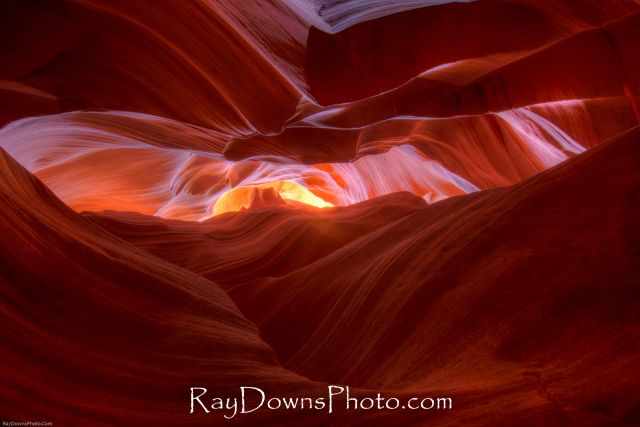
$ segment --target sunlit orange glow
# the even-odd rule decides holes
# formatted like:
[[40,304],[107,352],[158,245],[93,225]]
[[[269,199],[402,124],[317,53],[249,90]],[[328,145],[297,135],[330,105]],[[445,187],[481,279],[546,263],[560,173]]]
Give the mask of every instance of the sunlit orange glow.
[[269,183],[239,187],[230,190],[221,196],[216,202],[213,209],[213,216],[228,212],[234,212],[248,209],[252,207],[279,204],[285,204],[288,202],[296,202],[320,208],[331,207],[334,205],[319,197],[302,185],[291,181],[275,181]]

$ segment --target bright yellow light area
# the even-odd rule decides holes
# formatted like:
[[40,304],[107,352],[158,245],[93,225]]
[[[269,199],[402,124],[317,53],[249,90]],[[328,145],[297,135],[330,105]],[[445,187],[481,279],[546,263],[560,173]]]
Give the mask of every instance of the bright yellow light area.
[[252,206],[263,206],[280,202],[296,202],[320,208],[331,207],[334,205],[327,202],[313,193],[304,186],[291,181],[276,181],[269,183],[239,187],[232,189],[223,194],[216,202],[213,209],[213,216],[228,212],[234,212],[248,209]]

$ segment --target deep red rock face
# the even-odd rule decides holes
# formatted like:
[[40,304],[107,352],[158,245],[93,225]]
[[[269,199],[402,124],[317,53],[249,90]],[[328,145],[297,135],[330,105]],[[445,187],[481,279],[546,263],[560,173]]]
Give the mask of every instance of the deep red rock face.
[[[46,421],[58,426],[297,425],[578,426],[639,426],[640,420],[640,3],[635,0],[386,0],[203,0],[148,2],[119,0],[15,1],[2,5],[0,36],[0,411],[2,421]],[[231,411],[190,412],[189,387],[208,387],[211,397],[239,397],[239,386],[258,387],[277,397],[324,399],[329,385],[348,385],[354,396],[453,397],[453,410],[345,410],[344,395],[335,399],[333,409],[261,410],[227,419]]]

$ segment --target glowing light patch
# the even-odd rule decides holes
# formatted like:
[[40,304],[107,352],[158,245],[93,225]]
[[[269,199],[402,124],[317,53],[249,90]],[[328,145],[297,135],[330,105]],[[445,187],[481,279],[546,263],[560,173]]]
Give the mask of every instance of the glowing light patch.
[[254,206],[262,206],[279,204],[291,202],[304,204],[320,208],[333,207],[334,205],[317,196],[305,187],[292,181],[275,181],[268,183],[237,187],[228,191],[218,198],[213,209],[213,216],[219,215],[228,212],[235,212],[248,209]]

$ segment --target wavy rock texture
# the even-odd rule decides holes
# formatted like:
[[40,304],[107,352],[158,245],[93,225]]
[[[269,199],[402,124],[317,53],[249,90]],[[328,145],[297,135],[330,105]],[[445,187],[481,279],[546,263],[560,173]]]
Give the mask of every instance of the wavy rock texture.
[[[431,206],[405,192],[348,207],[320,212],[296,212],[272,207],[238,215],[227,215],[197,224],[117,212],[89,218],[140,248],[222,284],[246,315],[255,321],[286,367],[318,381],[352,384],[371,389],[386,388],[403,393],[437,387],[465,397],[469,405],[479,405],[473,396],[491,390],[512,406],[502,417],[491,415],[491,408],[475,408],[484,419],[471,425],[615,425],[632,425],[636,421],[638,379],[625,373],[639,370],[637,352],[640,335],[637,299],[632,297],[638,290],[640,227],[635,219],[640,212],[640,133],[638,129],[596,150],[511,188],[488,191],[451,199]],[[596,195],[606,200],[607,210],[591,203]]]
[[0,295],[0,379],[0,414],[15,420],[44,419],[59,425],[225,425],[221,414],[188,416],[188,386],[202,384],[224,395],[243,385],[261,386],[275,395],[314,396],[326,393],[326,384],[350,384],[355,394],[379,391],[396,397],[454,395],[456,409],[446,412],[377,411],[336,413],[260,411],[235,421],[251,425],[634,426],[640,424],[639,366],[640,200],[640,2],[633,0],[346,0],[199,0],[147,3],[122,0],[7,1],[0,17]]
[[[0,183],[2,202],[2,319],[3,397],[1,407],[3,414],[26,420],[38,416],[73,425],[110,425],[118,419],[126,419],[128,423],[145,423],[164,418],[184,422],[180,396],[186,384],[208,378],[222,389],[229,389],[247,376],[258,381],[294,384],[302,380],[278,367],[273,352],[259,337],[256,327],[242,315],[228,296],[215,284],[174,264],[167,263],[122,241],[63,205],[50,191],[1,151],[2,172]],[[149,400],[134,396],[149,393]],[[246,359],[253,360],[248,369]]]
[[[466,77],[473,79],[465,87],[445,94],[463,104],[479,103],[478,108],[511,108],[531,98],[550,100],[563,99],[573,95],[592,96],[596,93],[610,93],[639,82],[632,71],[637,65],[637,56],[632,53],[637,41],[638,3],[633,1],[562,0],[558,1],[518,0],[484,0],[464,4],[456,3],[410,11],[355,25],[336,35],[327,34],[317,30],[310,31],[307,48],[306,69],[312,93],[324,103],[342,102],[369,96],[395,87],[416,75],[435,68],[448,67],[459,62],[485,58],[484,67],[467,67]],[[389,37],[375,37],[381,34],[393,34]],[[603,55],[609,59],[602,62]]]

